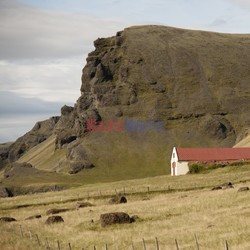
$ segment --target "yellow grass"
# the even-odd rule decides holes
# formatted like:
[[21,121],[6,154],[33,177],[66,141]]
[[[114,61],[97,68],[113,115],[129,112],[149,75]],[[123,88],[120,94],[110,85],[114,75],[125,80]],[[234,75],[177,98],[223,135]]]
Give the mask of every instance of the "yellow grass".
[[[146,241],[147,249],[155,249],[155,237],[159,237],[160,249],[175,249],[175,239],[177,239],[180,249],[195,249],[194,233],[197,236],[201,249],[224,249],[225,240],[228,240],[231,249],[250,249],[250,192],[236,192],[240,186],[250,186],[250,167],[245,166],[239,168],[231,167],[223,169],[218,169],[209,174],[190,175],[178,177],[165,176],[136,180],[91,185],[59,192],[55,192],[10,198],[0,200],[0,216],[12,216],[19,221],[12,223],[0,223],[0,229],[1,233],[0,237],[1,249],[44,249],[47,237],[52,249],[56,249],[56,240],[60,241],[61,249],[69,249],[67,243],[71,243],[73,249],[93,249],[94,244],[98,249],[103,249],[106,242],[110,249],[131,249],[131,242],[134,242],[135,249],[142,249],[142,237]],[[117,225],[101,228],[99,221],[100,214],[115,211],[126,212],[130,215],[138,215],[141,219],[134,223]],[[51,208],[73,208],[70,212],[60,213],[65,222],[58,225],[48,226],[44,224],[47,217],[44,213]],[[108,205],[108,196],[115,193],[115,189],[121,192],[125,186],[129,203],[118,205]],[[227,181],[232,181],[235,188],[223,190],[212,191],[210,187]],[[95,205],[94,207],[75,209],[76,199],[87,200]],[[25,218],[35,214],[43,214],[41,219],[25,222]],[[43,245],[39,247],[33,235],[38,234],[40,240]],[[18,225],[22,226],[25,236],[21,237]],[[32,240],[28,239],[30,230],[33,236]],[[151,191],[147,192],[148,185]],[[24,205],[28,207],[17,208]],[[88,193],[91,198],[87,199]],[[90,222],[93,218],[94,223]]]

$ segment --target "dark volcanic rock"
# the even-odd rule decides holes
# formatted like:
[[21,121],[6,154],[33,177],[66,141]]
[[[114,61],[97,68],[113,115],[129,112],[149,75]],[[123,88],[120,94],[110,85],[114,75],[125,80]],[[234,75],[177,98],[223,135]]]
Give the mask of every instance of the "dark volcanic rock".
[[102,214],[100,217],[100,221],[102,226],[104,227],[109,225],[116,224],[131,223],[131,220],[129,215],[125,213],[121,212],[118,212],[114,213],[110,213]]
[[249,187],[242,187],[238,189],[238,192],[249,191]]
[[132,215],[130,219],[131,223],[135,222],[140,219],[139,216],[135,215],[133,215],[133,217]]
[[51,224],[60,223],[64,222],[63,218],[60,216],[52,216],[48,217],[48,218],[45,223],[45,224],[50,225]]
[[0,198],[12,197],[14,195],[12,193],[8,188],[4,187],[0,187]]
[[127,200],[125,196],[123,195],[117,195],[113,197],[109,200],[109,204],[116,204],[127,203]]
[[233,184],[230,182],[226,182],[228,183],[225,183],[221,185],[223,189],[234,188]]
[[11,222],[16,221],[16,219],[11,217],[1,217],[0,220],[0,222]]
[[84,169],[90,169],[95,167],[94,165],[90,163],[74,162],[70,164],[70,167],[69,174],[75,174],[79,172]]
[[42,217],[41,215],[32,215],[34,216],[30,216],[25,219],[25,220],[29,220],[38,219]]
[[220,186],[216,186],[211,189],[212,190],[219,190],[223,188]]
[[88,202],[77,202],[76,207],[76,209],[88,207],[90,207],[94,206],[94,205]]
[[46,210],[46,215],[55,214],[56,214],[64,212],[70,211],[70,209],[51,209],[47,211]]

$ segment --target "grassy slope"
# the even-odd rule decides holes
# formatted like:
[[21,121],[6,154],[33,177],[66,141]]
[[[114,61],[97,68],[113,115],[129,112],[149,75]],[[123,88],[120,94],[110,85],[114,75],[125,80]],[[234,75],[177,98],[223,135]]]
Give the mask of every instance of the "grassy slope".
[[[19,222],[8,224],[0,224],[1,235],[0,240],[2,249],[39,249],[34,239],[31,242],[28,238],[28,231],[38,234],[43,245],[40,249],[44,249],[45,237],[47,237],[52,247],[56,247],[56,240],[60,239],[62,248],[66,248],[69,241],[75,249],[93,249],[94,244],[101,250],[105,243],[109,243],[110,249],[115,249],[116,245],[121,249],[129,249],[132,238],[137,249],[141,249],[141,239],[145,238],[149,249],[154,249],[154,236],[159,237],[161,249],[175,249],[174,239],[177,238],[181,249],[194,249],[194,234],[196,234],[202,249],[224,249],[224,240],[228,240],[230,247],[237,249],[248,249],[250,240],[249,209],[250,196],[248,192],[237,193],[237,189],[242,186],[250,185],[250,170],[248,165],[244,167],[232,167],[216,170],[208,174],[189,175],[178,177],[163,176],[144,179],[92,185],[71,189],[65,191],[31,195],[28,200],[26,195],[7,199],[0,199],[0,216],[14,216]],[[88,192],[90,196],[89,201],[96,205],[95,207],[69,211],[61,214],[65,221],[62,225],[46,226],[44,224],[47,217],[45,213],[48,209],[57,207],[74,209],[77,199],[87,200]],[[140,217],[139,221],[130,225],[120,225],[104,228],[100,228],[99,217],[101,213],[123,211],[131,215],[136,214]],[[129,203],[121,205],[107,205],[108,196],[115,193],[114,190],[122,191],[125,186]],[[233,181],[235,189],[211,191],[210,187],[227,181]],[[26,217],[35,214],[43,214],[42,219],[31,221],[24,221]],[[18,225],[22,225],[26,237],[21,239]],[[151,190],[156,192],[147,193],[147,185]],[[93,219],[94,223],[89,222]]]
[[250,134],[246,134],[248,135],[244,138],[233,147],[250,147]]

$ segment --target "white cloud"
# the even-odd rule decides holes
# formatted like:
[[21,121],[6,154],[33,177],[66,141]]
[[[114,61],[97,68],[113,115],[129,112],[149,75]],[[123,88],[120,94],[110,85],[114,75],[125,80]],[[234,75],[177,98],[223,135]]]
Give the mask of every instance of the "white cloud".
[[62,58],[81,55],[88,52],[93,48],[92,45],[93,40],[100,36],[108,36],[112,35],[118,30],[127,26],[127,23],[121,21],[121,20],[97,18],[97,17],[79,13],[54,12],[47,10],[39,9],[22,4],[12,0],[0,0],[0,59],[8,60],[11,59],[48,58]]
[[35,62],[32,60],[20,63],[14,62],[2,61],[0,64],[0,83],[2,91],[12,91],[24,97],[34,97],[46,101],[73,102],[80,96],[81,76],[81,71],[85,62],[80,56],[75,58],[61,59],[60,61],[56,60],[47,63],[43,62]]
[[250,0],[226,0],[228,1],[236,4],[244,8],[246,8],[250,10]]
[[217,18],[219,19],[215,19],[210,25],[207,26],[211,27],[215,27],[224,25],[228,23],[228,21],[222,18]]

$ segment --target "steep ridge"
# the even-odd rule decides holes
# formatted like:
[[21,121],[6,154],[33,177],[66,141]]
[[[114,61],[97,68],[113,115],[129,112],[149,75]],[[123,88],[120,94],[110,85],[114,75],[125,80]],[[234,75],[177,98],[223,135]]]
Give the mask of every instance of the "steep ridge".
[[[53,135],[56,139],[53,154],[60,150],[65,150],[59,166],[55,166],[52,155],[44,168],[69,171],[76,168],[81,170],[90,166],[95,166],[87,175],[114,175],[114,179],[135,178],[168,173],[169,159],[170,152],[173,146],[194,147],[230,147],[234,145],[239,135],[250,126],[250,35],[236,35],[187,30],[161,26],[134,26],[119,32],[114,37],[97,39],[94,43],[96,49],[87,56],[87,63],[82,72],[81,94],[74,107],[63,106],[60,118],[53,118],[45,123],[46,131],[41,134],[41,123],[30,132],[16,141],[11,147],[8,160],[14,161],[25,155],[27,151]],[[103,121],[105,125],[108,120],[124,122],[123,131],[87,131],[87,119],[94,119],[98,122]],[[140,121],[135,131],[126,131],[128,118]],[[41,161],[37,159],[33,163],[35,167],[41,165]],[[149,122],[155,122],[149,131],[147,128]],[[157,124],[160,120],[162,125],[157,129]]]

